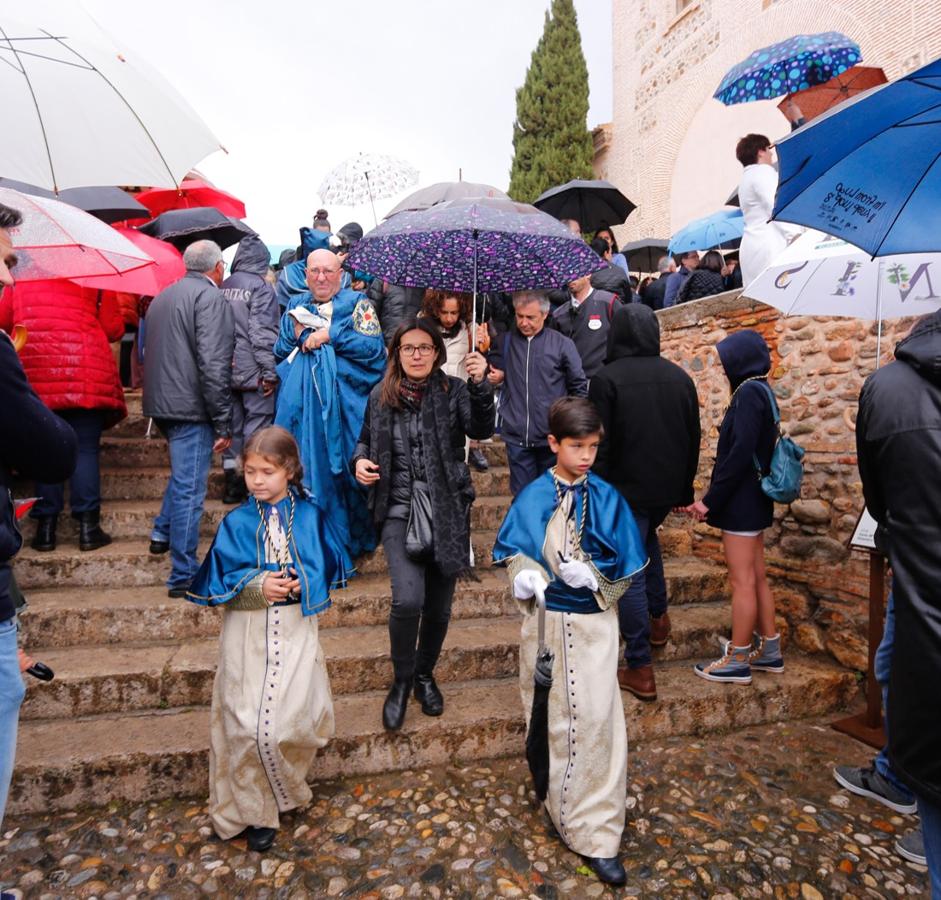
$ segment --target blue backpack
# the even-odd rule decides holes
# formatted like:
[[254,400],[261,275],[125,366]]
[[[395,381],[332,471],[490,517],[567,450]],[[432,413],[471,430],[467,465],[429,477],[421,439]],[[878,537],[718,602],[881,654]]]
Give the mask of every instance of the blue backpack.
[[767,382],[760,381],[769,394],[775,426],[778,431],[778,438],[774,448],[768,473],[764,474],[756,454],[753,458],[762,491],[776,503],[789,503],[799,498],[803,472],[802,460],[806,452],[780,429],[780,415],[774,394]]

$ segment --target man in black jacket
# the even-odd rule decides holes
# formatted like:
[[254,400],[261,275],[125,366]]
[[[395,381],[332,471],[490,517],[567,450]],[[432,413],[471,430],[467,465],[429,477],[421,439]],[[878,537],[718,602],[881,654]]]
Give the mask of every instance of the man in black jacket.
[[143,413],[154,419],[169,441],[171,472],[160,512],[154,522],[149,550],[156,554],[171,552],[171,571],[167,583],[169,597],[183,597],[198,567],[196,551],[212,453],[224,451],[230,445],[231,423],[231,386],[234,336],[233,311],[218,287],[223,279],[224,265],[220,248],[213,241],[196,241],[182,254],[187,274],[155,297],[147,312]]
[[[0,330],[0,822],[2,822],[14,761],[19,710],[25,691],[21,670],[32,662],[26,657],[18,658],[16,610],[12,592],[12,573],[10,562],[23,544],[16,522],[10,487],[14,470],[22,477],[49,483],[61,482],[69,478],[75,468],[77,445],[75,434],[70,425],[46,407],[29,384],[12,342],[4,332]],[[10,271],[16,263],[9,230],[21,224],[21,215],[15,210],[0,204],[0,290],[14,282]]]
[[933,896],[941,898],[941,718],[938,714],[937,686],[941,679],[941,434],[941,311],[922,318],[895,350],[896,360],[868,377],[861,392],[856,427],[858,462],[867,508],[879,525],[892,570],[895,611],[894,647],[888,693],[888,724],[889,755],[893,770],[917,797]]
[[641,296],[641,301],[654,311],[664,308],[665,295],[668,279],[676,270],[676,264],[671,256],[662,256],[658,262],[658,268],[659,276],[648,284]]
[[587,275],[570,282],[568,300],[552,312],[553,324],[555,329],[573,341],[579,354],[585,377],[591,379],[604,363],[611,323],[615,309],[623,304],[614,294],[604,290],[596,290],[592,285],[592,277]]
[[613,320],[606,364],[590,382],[589,397],[599,410],[605,432],[593,470],[616,487],[629,502],[650,560],[647,568],[636,576],[619,602],[619,623],[626,645],[627,667],[617,672],[621,687],[643,700],[656,700],[656,688],[650,647],[666,644],[670,631],[667,592],[657,530],[673,507],[687,505],[693,501],[693,482],[698,466],[700,443],[699,403],[693,381],[681,367],[661,357],[658,317],[646,305],[634,303],[617,310]]
[[277,380],[273,349],[279,333],[280,311],[274,289],[265,279],[270,256],[267,247],[257,235],[249,235],[241,240],[231,266],[231,274],[221,285],[222,292],[232,309],[235,333],[234,353],[232,367],[232,443],[223,456],[225,487],[223,503],[239,503],[247,497],[244,480],[238,468],[238,461],[245,443],[255,431],[273,423]]

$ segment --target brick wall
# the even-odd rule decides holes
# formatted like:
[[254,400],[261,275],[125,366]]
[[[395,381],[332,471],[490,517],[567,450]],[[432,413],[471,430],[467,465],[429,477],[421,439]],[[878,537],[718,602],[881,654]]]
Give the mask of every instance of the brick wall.
[[[695,380],[700,401],[703,438],[696,490],[698,498],[708,486],[719,428],[729,397],[728,383],[714,348],[718,340],[741,328],[757,329],[772,349],[771,384],[778,398],[783,426],[805,449],[805,475],[801,498],[788,506],[776,505],[774,525],[766,534],[768,570],[774,580],[782,627],[799,647],[810,652],[828,651],[843,664],[860,670],[867,668],[866,645],[868,563],[865,555],[845,549],[863,503],[856,459],[854,426],[859,392],[865,377],[876,368],[876,323],[844,318],[783,317],[778,311],[735,294],[726,294],[660,312],[662,355],[684,367]],[[718,531],[673,515],[665,528],[665,546],[676,552],[723,560]],[[910,330],[913,318],[883,323],[882,364],[891,361],[895,343]]]
[[[849,0],[775,0],[694,0],[681,15],[676,15],[676,0],[613,0],[613,106],[612,143],[607,161],[608,176],[639,206],[618,233],[619,242],[650,236],[667,236],[686,221],[682,205],[671,212],[671,184],[676,176],[676,162],[691,122],[701,111],[721,113],[712,94],[725,72],[755,49],[798,33],[837,30],[848,34],[861,45],[865,64],[881,66],[891,80],[941,55],[941,4],[934,0]],[[721,205],[731,186],[724,181],[714,186],[716,208]],[[730,158],[734,173],[733,147],[738,134],[730,134],[720,158]],[[712,160],[701,159],[702,172],[708,177]],[[712,189],[706,176],[702,191]],[[788,127],[781,117],[782,134]]]

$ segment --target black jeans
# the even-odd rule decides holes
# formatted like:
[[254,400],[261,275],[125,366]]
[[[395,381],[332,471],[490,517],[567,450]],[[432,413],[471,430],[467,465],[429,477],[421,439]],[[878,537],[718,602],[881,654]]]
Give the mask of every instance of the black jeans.
[[[76,467],[70,479],[70,503],[72,515],[100,510],[100,488],[99,452],[104,416],[102,411],[94,409],[66,409],[55,414],[72,426],[77,438],[78,450]],[[56,516],[63,511],[65,483],[49,484],[36,482],[35,489],[39,498],[30,513],[33,518]]]
[[416,674],[431,674],[437,661],[447,632],[456,580],[455,576],[445,577],[434,562],[426,563],[415,562],[406,555],[404,546],[407,523],[405,519],[387,519],[383,525],[381,538],[389,569],[392,587],[392,604],[389,622],[391,654],[395,678],[399,680],[409,680]]

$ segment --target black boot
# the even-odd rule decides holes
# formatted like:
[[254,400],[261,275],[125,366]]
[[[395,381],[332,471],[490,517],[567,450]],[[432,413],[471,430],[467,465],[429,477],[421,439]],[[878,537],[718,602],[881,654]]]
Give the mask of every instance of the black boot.
[[470,466],[480,472],[488,471],[489,467],[488,460],[480,448],[470,448],[468,455],[468,462]]
[[229,505],[242,503],[247,497],[247,489],[245,485],[244,478],[236,469],[233,468],[224,470],[224,484],[223,503]]
[[414,680],[414,696],[421,705],[422,712],[428,716],[436,717],[443,714],[443,697],[432,674],[416,674]]
[[622,885],[626,883],[626,872],[618,857],[604,858],[596,858],[586,857],[589,866],[592,870],[602,882],[614,885]]
[[36,551],[45,552],[51,551],[56,549],[56,538],[57,516],[42,516],[37,519],[37,527],[35,535],[31,543],[31,547]]
[[276,829],[267,827],[250,826],[245,830],[245,834],[247,841],[247,845],[250,850],[257,852],[266,852],[273,844],[276,834]]
[[111,537],[100,528],[100,510],[92,510],[76,515],[79,525],[79,550],[84,551],[91,551],[105,546],[113,542]]
[[395,679],[383,705],[383,724],[386,730],[393,731],[399,730],[404,722],[409,694],[412,684],[412,679]]

